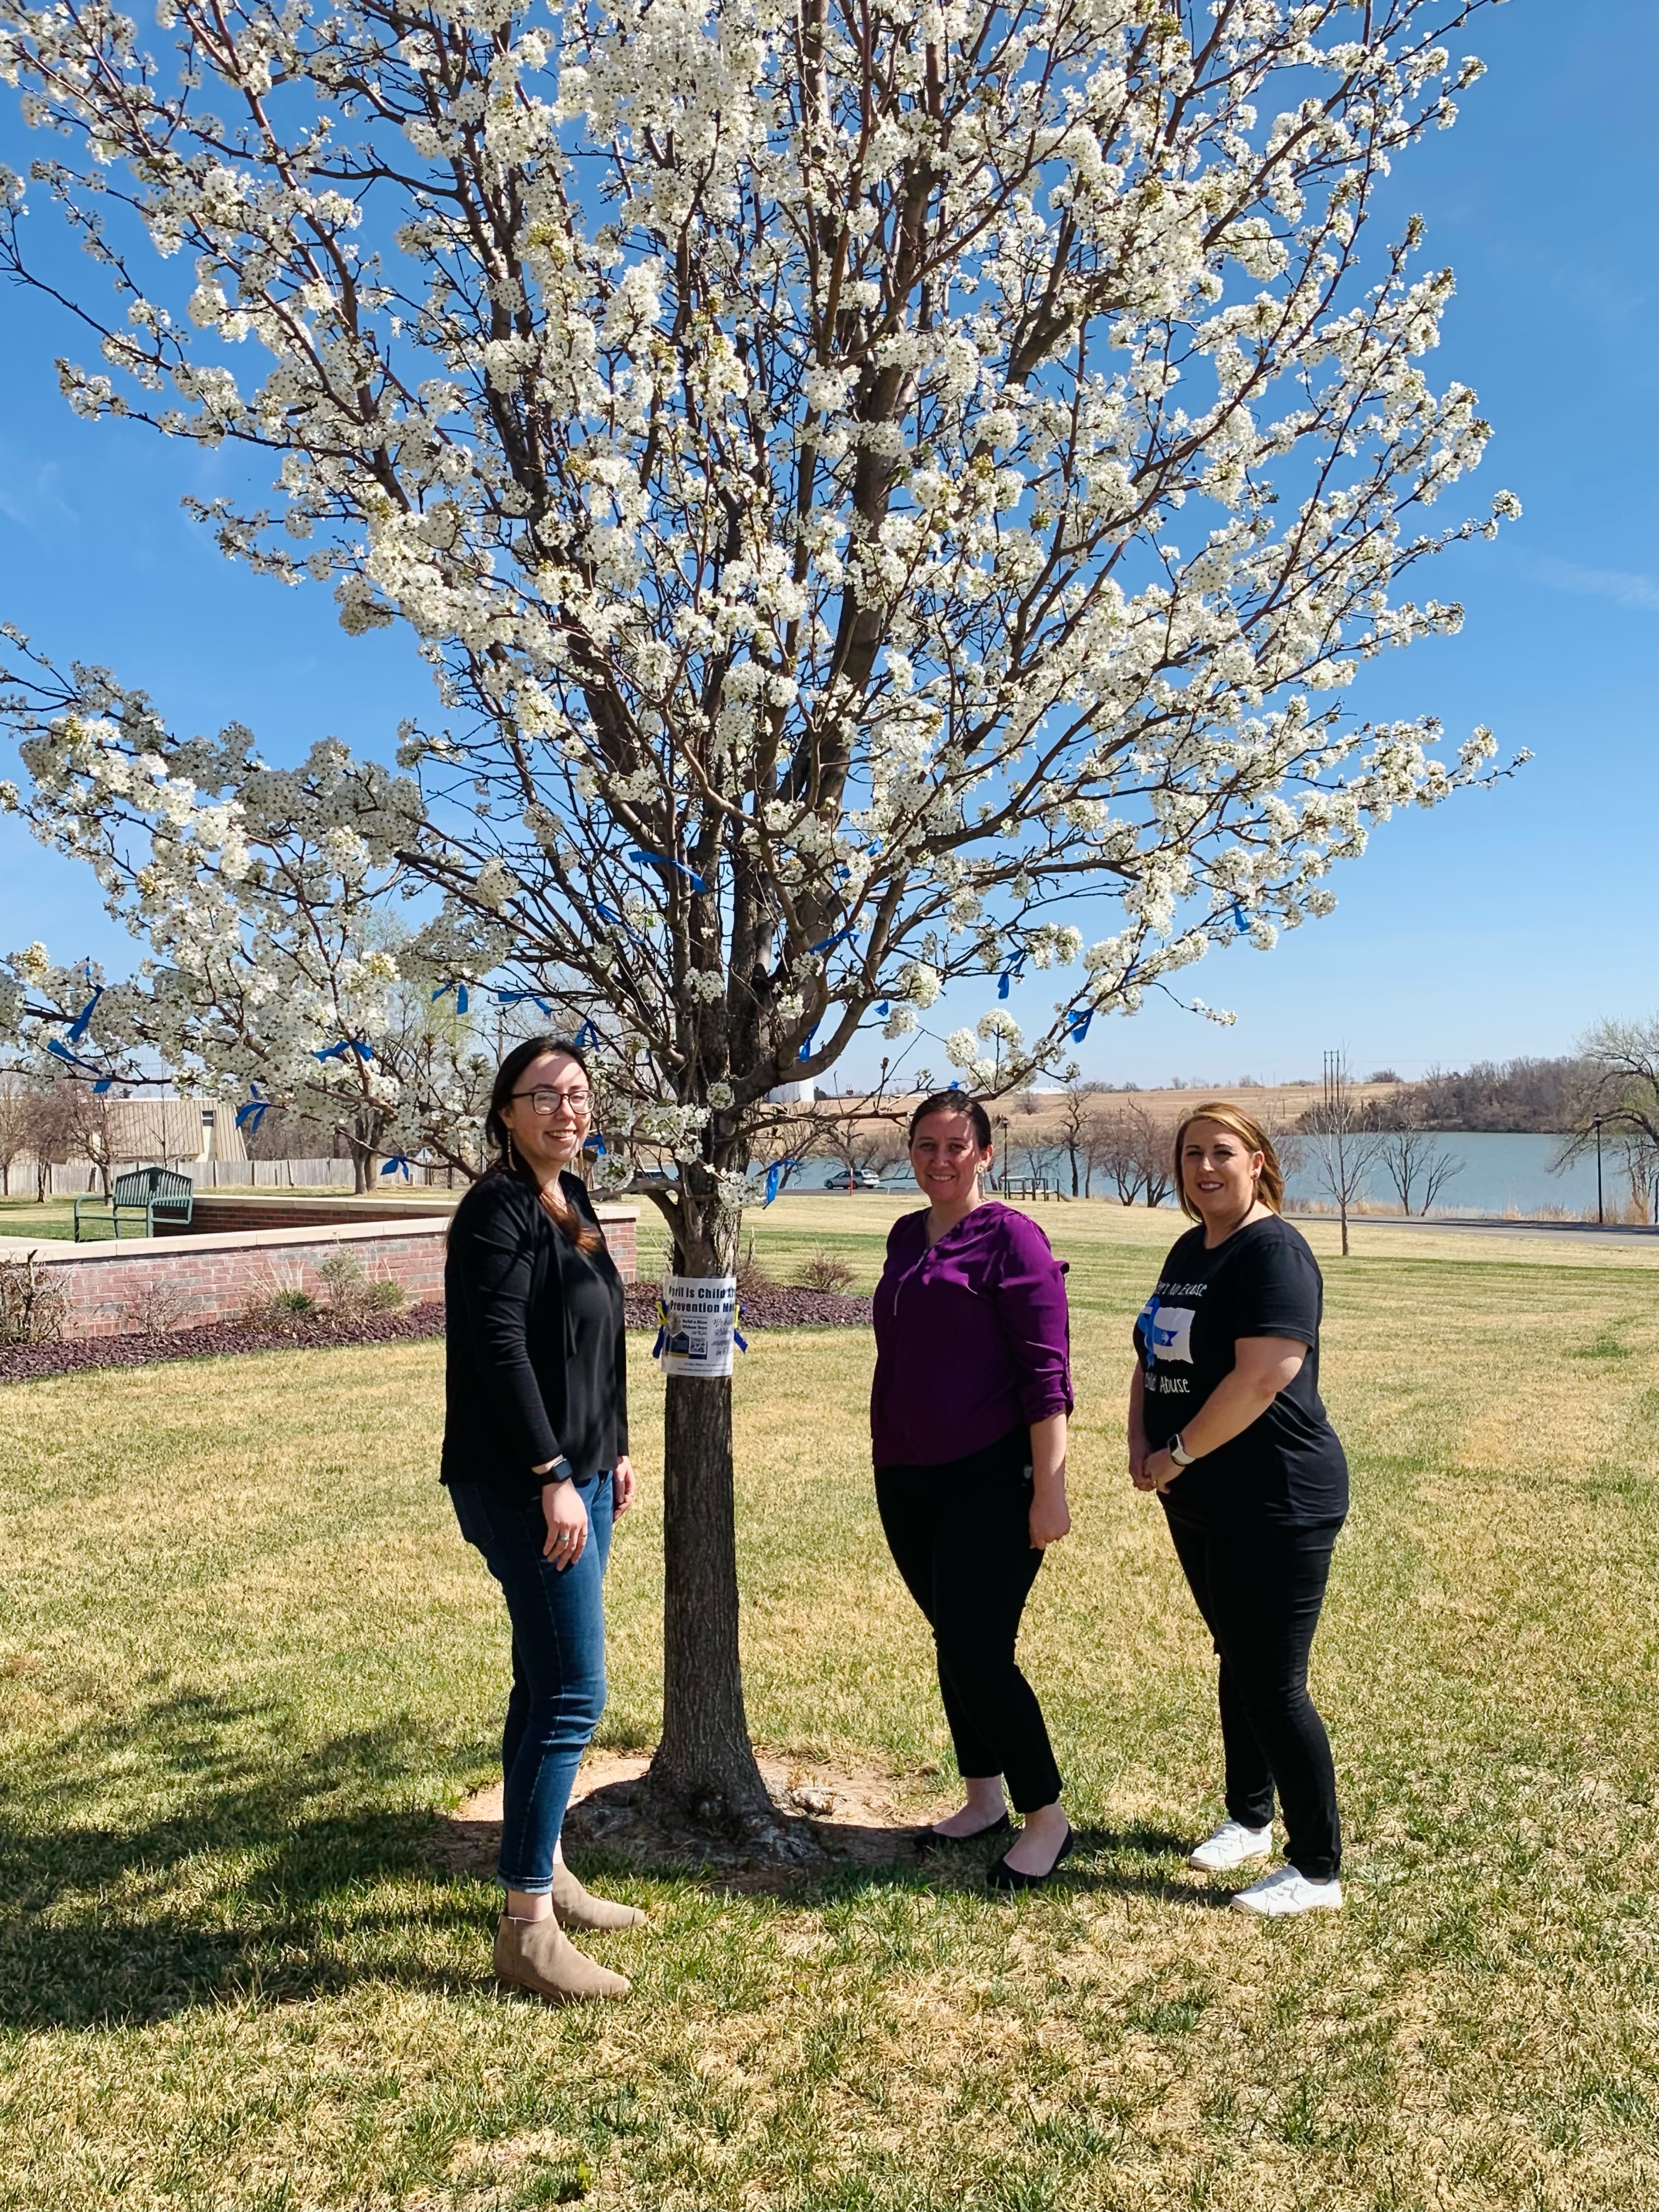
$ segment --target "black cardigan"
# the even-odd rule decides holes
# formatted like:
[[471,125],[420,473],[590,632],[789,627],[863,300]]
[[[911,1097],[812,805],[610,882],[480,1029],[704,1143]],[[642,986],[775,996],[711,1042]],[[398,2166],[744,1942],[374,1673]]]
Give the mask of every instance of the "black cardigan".
[[[530,1471],[563,1455],[580,1480],[611,1467],[628,1447],[624,1309],[622,1281],[606,1249],[585,1255],[555,1226],[530,1183],[511,1173],[486,1176],[461,1199],[450,1231],[445,1273],[447,1310],[446,1421],[441,1465],[443,1482],[477,1482],[522,1503],[538,1494],[541,1480]],[[559,1179],[562,1193],[586,1224],[599,1226],[585,1185],[567,1174]]]

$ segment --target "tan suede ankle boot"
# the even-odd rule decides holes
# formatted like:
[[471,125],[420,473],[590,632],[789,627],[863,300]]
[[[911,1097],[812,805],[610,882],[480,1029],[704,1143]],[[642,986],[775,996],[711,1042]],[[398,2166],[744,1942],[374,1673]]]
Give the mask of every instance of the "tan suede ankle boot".
[[648,1916],[637,1908],[592,1896],[560,1857],[553,1863],[551,1896],[555,1912],[563,1927],[591,1931],[610,1930],[644,1924]]
[[555,2004],[623,1997],[629,1994],[633,1984],[624,1977],[607,1970],[574,1948],[553,1916],[526,1923],[503,1914],[498,1923],[494,1952],[494,1970],[498,1981],[527,1989]]

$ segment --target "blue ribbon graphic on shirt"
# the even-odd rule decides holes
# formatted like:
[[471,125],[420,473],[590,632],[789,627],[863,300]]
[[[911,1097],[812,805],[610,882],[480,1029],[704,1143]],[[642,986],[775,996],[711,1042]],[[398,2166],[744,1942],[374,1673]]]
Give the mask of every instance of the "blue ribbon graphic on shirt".
[[1147,1364],[1149,1368],[1156,1358],[1158,1350],[1174,1344],[1179,1334],[1178,1328],[1162,1328],[1156,1320],[1161,1301],[1155,1292],[1149,1299],[1137,1320],[1147,1348]]

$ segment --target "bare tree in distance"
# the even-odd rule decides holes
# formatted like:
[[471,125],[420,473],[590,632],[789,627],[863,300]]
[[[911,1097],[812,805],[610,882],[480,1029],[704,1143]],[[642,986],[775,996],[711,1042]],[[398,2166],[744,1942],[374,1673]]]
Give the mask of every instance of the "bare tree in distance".
[[890,1168],[904,1158],[903,1110],[885,1091],[886,1060],[882,1061],[882,1079],[874,1091],[858,1093],[821,1092],[811,1116],[816,1136],[813,1150],[826,1152],[841,1164],[848,1189],[856,1188],[859,1176]]
[[1062,1073],[1060,1109],[1057,1125],[1059,1146],[1066,1152],[1069,1165],[1072,1198],[1087,1194],[1085,1129],[1103,1087],[1098,1083],[1083,1080],[1079,1067],[1069,1063]]
[[15,1163],[28,1152],[33,1094],[32,1080],[23,1070],[0,1071],[0,1194],[10,1196],[10,1176]]
[[1100,1108],[1087,1125],[1091,1170],[1098,1169],[1112,1182],[1120,1202],[1127,1206],[1139,1203],[1156,1207],[1165,1203],[1173,1187],[1172,1124],[1158,1119],[1146,1107],[1137,1104]]
[[1593,1146],[1595,1119],[1599,1115],[1603,1128],[1636,1138],[1659,1150],[1659,1014],[1638,1021],[1604,1020],[1595,1024],[1578,1042],[1582,1071],[1569,1096],[1570,1126],[1561,1159],[1574,1159]]
[[1613,1141],[1622,1156],[1631,1190],[1631,1210],[1642,1222],[1648,1220],[1659,1175],[1659,1014],[1634,1021],[1605,1018],[1578,1039],[1578,1069],[1568,1093],[1568,1131],[1553,1166],[1555,1170],[1596,1150],[1603,1139]]
[[1341,1255],[1350,1255],[1349,1216],[1380,1156],[1384,1133],[1367,1126],[1367,1115],[1356,1094],[1341,1050],[1325,1053],[1322,1103],[1303,1117],[1302,1127],[1312,1170],[1336,1206],[1340,1218]]
[[1173,1152],[1174,1124],[1158,1120],[1145,1109],[1136,1110],[1137,1135],[1134,1155],[1139,1168],[1142,1202],[1150,1208],[1164,1206],[1175,1189],[1175,1170]]
[[1432,1133],[1419,1127],[1407,1126],[1380,1133],[1377,1156],[1400,1199],[1404,1213],[1427,1216],[1444,1185],[1462,1172],[1465,1161],[1448,1152]]

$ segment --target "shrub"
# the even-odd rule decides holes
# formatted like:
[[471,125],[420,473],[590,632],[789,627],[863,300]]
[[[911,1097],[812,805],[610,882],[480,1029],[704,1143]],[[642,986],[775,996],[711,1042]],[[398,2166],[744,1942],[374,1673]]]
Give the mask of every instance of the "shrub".
[[391,1312],[401,1310],[406,1303],[405,1294],[401,1285],[394,1279],[386,1276],[379,1276],[369,1280],[366,1286],[368,1306],[374,1312]]
[[757,1256],[754,1237],[751,1232],[745,1249],[738,1256],[734,1271],[739,1296],[751,1295],[776,1287],[775,1279]]
[[145,1334],[167,1334],[179,1328],[189,1316],[186,1298],[173,1286],[163,1282],[152,1285],[137,1295],[128,1310],[139,1332]]
[[265,1288],[251,1293],[242,1316],[243,1327],[256,1331],[291,1331],[319,1315],[319,1301],[295,1279],[286,1279],[275,1273]]
[[854,1270],[848,1262],[839,1254],[820,1245],[800,1267],[798,1279],[801,1287],[843,1295],[849,1291],[854,1281]]
[[0,1344],[52,1343],[61,1339],[67,1301],[62,1284],[37,1268],[33,1250],[21,1259],[0,1261]]

